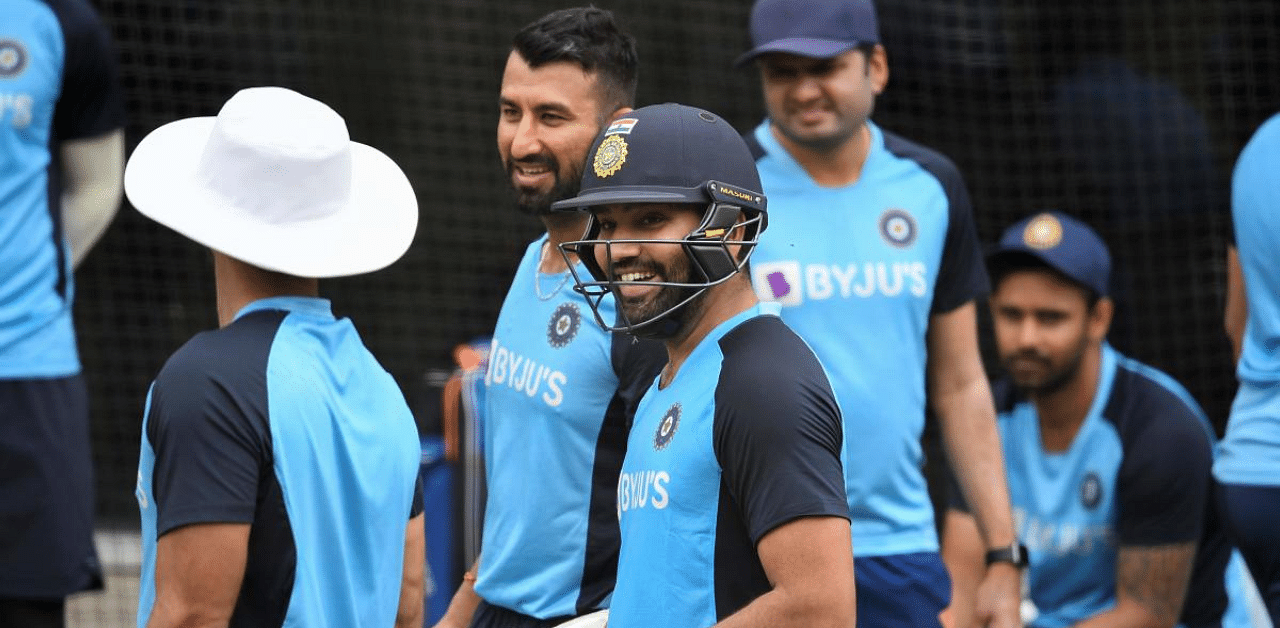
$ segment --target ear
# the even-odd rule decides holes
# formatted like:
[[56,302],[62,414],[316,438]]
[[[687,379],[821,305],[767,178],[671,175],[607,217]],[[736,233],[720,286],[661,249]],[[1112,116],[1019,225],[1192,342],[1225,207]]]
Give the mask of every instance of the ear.
[[872,84],[875,94],[880,95],[884,90],[890,77],[889,67],[887,59],[887,52],[883,45],[877,44],[870,55],[866,58],[867,72]]
[[1114,315],[1114,301],[1108,297],[1101,297],[1089,313],[1087,321],[1088,335],[1091,341],[1100,343],[1105,340],[1107,334]]
[[619,108],[607,117],[606,123],[616,120],[622,116],[631,112],[634,110],[633,108],[628,106],[624,106]]

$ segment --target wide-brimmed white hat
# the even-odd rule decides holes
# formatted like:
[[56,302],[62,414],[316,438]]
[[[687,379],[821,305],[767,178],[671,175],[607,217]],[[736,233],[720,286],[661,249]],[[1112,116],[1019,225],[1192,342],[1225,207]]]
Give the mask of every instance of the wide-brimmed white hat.
[[208,247],[255,266],[301,277],[334,277],[366,273],[388,266],[407,251],[416,230],[418,215],[416,198],[406,175],[389,157],[369,146],[351,141],[343,118],[327,105],[286,88],[259,87],[241,90],[226,103],[216,117],[187,118],[164,125],[147,135],[132,153],[123,175],[127,198],[141,213]]

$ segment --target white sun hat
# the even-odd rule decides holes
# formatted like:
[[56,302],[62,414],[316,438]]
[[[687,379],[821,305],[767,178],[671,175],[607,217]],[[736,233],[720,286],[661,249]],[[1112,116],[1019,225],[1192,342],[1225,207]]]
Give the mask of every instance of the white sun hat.
[[328,105],[279,86],[243,89],[228,100],[216,117],[187,118],[166,124],[148,134],[133,151],[124,172],[124,187],[129,200],[141,213],[199,243],[254,266],[301,277],[321,278],[362,274],[386,267],[403,255],[413,239],[418,219],[417,202],[409,179],[391,159],[372,147],[351,141],[344,120]]

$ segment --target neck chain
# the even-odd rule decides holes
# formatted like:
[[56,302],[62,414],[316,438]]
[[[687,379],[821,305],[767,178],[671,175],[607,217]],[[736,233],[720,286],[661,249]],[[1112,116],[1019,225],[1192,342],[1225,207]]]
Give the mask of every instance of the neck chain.
[[535,293],[540,301],[546,301],[556,296],[561,289],[567,282],[571,273],[568,268],[561,272],[561,278],[549,294],[544,295],[541,290],[541,284],[542,266],[547,260],[549,247],[551,246],[549,241],[542,246],[539,264],[535,271],[534,275]]

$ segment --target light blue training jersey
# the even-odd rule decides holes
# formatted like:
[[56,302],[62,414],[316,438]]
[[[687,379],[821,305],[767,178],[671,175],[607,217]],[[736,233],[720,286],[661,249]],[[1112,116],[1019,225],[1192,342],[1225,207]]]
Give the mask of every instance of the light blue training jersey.
[[847,517],[840,457],[842,431],[839,410],[823,369],[810,348],[777,317],[777,305],[764,302],[722,322],[697,344],[666,388],[653,384],[638,408],[622,473],[617,486],[617,512],[623,532],[618,581],[608,621],[612,628],[661,628],[710,627],[772,589],[755,547],[767,532],[803,516]]
[[[618,522],[613,502],[617,476],[625,452],[627,427],[641,396],[666,361],[662,344],[602,330],[584,297],[573,290],[572,273],[545,274],[537,271],[548,239],[544,236],[527,247],[502,307],[493,338],[485,380],[482,420],[488,490],[476,592],[488,603],[540,619],[578,615],[606,606],[614,585],[618,546]],[[612,322],[616,314],[611,296],[600,304],[603,319]],[[575,270],[585,276],[587,271],[580,263]]]
[[763,235],[750,263],[756,291],[762,299],[782,303],[782,319],[808,342],[826,368],[845,416],[844,445],[846,484],[855,554],[866,557],[938,550],[933,511],[922,470],[921,438],[925,417],[926,334],[932,314],[954,310],[987,290],[987,279],[966,190],[957,169],[941,155],[869,124],[872,146],[857,182],[837,189],[819,186],[773,136],[767,120],[746,138],[758,155],[757,164],[769,206],[769,229]]
[[1280,115],[1275,115],[1259,128],[1240,154],[1234,169],[1232,191],[1232,213],[1235,240],[1244,277],[1248,306],[1248,314],[1237,374],[1240,384],[1214,467],[1215,477],[1223,483],[1280,487],[1280,260],[1277,255],[1280,238],[1280,186],[1276,183],[1280,168]]
[[80,372],[71,312],[73,293],[71,267],[61,227],[61,188],[59,150],[62,142],[97,136],[123,126],[122,94],[115,79],[114,52],[104,27],[89,5],[79,0],[5,0],[0,3],[0,379],[65,377]]
[[143,628],[150,618],[156,595],[156,542],[162,535],[187,524],[232,522],[250,524],[244,580],[229,626],[260,628],[284,626],[336,627],[393,626],[401,593],[407,523],[422,510],[418,475],[421,453],[415,422],[397,384],[365,347],[349,319],[334,319],[326,299],[276,296],[248,304],[227,327],[196,335],[169,359],[154,382],[146,402],[136,494],[142,518],[143,553],[137,626]]
[[1148,546],[1201,541],[1182,620],[1188,626],[1216,625],[1227,605],[1223,574],[1230,550],[1217,530],[1212,538],[1203,535],[1209,496],[1212,433],[1207,418],[1185,389],[1166,374],[1125,357],[1104,344],[1096,395],[1068,450],[1045,452],[1035,405],[1017,393],[1006,380],[996,383],[998,422],[1006,465],[1016,532],[1029,549],[1028,594],[1040,614],[1027,625],[1037,628],[1063,628],[1115,606],[1117,554],[1121,545]]

